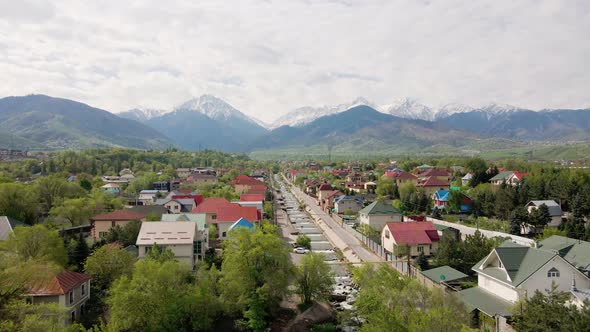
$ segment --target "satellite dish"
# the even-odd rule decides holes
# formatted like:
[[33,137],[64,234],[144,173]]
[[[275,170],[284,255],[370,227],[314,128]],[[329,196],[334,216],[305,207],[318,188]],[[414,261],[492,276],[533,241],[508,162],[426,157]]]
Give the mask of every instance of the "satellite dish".
[[445,281],[446,280],[446,276],[443,274],[442,273],[439,277],[441,281]]

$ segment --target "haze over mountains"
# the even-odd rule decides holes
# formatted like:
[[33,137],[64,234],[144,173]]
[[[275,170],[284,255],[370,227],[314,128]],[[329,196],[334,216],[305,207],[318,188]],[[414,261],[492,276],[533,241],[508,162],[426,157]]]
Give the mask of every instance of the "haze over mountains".
[[492,104],[482,107],[451,104],[438,108],[432,108],[408,98],[397,100],[388,105],[378,106],[363,98],[358,98],[349,103],[333,106],[299,108],[279,118],[267,129],[258,121],[246,115],[220,98],[206,95],[189,100],[170,110],[134,109],[117,115],[74,101],[40,95],[0,98],[0,148],[50,149],[122,146],[143,149],[160,149],[173,146],[187,150],[216,149],[234,152],[286,149],[332,149],[354,153],[358,151],[412,152],[427,151],[477,151],[485,149],[498,149],[533,143],[590,142],[590,109],[533,111],[508,105]]

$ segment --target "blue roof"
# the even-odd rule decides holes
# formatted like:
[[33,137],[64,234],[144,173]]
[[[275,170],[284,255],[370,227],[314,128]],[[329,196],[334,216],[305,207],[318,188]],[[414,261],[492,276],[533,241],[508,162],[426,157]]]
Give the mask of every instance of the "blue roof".
[[440,201],[448,201],[449,199],[449,192],[448,190],[444,190],[440,189],[442,190],[437,190],[435,193],[435,199],[439,200]]
[[253,229],[254,227],[253,223],[244,218],[240,218],[239,220],[232,224],[229,228],[229,230],[231,230],[238,227],[244,227],[249,229]]
[[337,203],[344,200],[354,200],[358,202],[356,203],[362,204],[363,202],[364,201],[360,198],[356,196],[349,196],[344,195],[337,197],[334,201],[334,203]]
[[141,190],[140,193],[143,194],[156,194],[160,191],[158,190]]

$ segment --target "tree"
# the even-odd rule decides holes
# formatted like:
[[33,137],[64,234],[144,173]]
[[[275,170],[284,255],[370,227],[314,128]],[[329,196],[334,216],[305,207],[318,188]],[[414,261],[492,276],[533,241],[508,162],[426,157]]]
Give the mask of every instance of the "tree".
[[82,271],[84,262],[90,254],[90,250],[86,241],[80,232],[80,234],[77,239],[73,238],[69,239],[67,246],[68,256],[68,266],[74,266],[76,271]]
[[393,197],[395,193],[395,185],[394,180],[388,177],[383,177],[378,180],[377,185],[376,193],[377,195],[382,197],[386,196],[390,196],[394,198],[396,198],[397,197]]
[[296,240],[296,245],[307,249],[311,249],[311,240],[308,236],[304,234],[299,234]]
[[275,225],[264,224],[255,230],[237,229],[229,234],[229,238],[223,243],[224,251],[222,267],[222,277],[220,281],[222,298],[229,312],[242,312],[248,323],[256,325],[260,320],[265,321],[274,314],[280,302],[288,292],[289,279],[294,270],[290,257],[289,251],[278,234],[278,229]]
[[51,175],[49,176],[39,178],[36,182],[35,187],[39,195],[39,200],[40,198],[42,212],[47,213],[63,199],[68,198],[78,197],[84,194],[83,189],[78,186],[77,184],[69,183],[63,178],[58,175]]
[[532,210],[529,217],[529,222],[534,228],[534,232],[537,232],[538,229],[541,229],[551,222],[551,216],[548,208],[546,204],[541,204],[539,207]]
[[63,267],[67,261],[67,252],[64,243],[57,230],[51,230],[43,225],[35,225],[30,227],[15,227],[14,233],[10,234],[9,238],[3,245],[6,250],[19,257],[23,260],[34,259],[43,260],[54,263]]
[[301,297],[303,304],[309,304],[313,301],[327,299],[333,289],[334,281],[334,275],[330,267],[324,260],[324,255],[312,252],[311,252],[302,258],[298,271],[296,283],[298,293]]
[[414,262],[414,265],[418,267],[419,269],[423,271],[428,269],[429,266],[428,261],[426,257],[423,252],[420,252],[420,253]]
[[124,247],[135,244],[140,231],[142,222],[139,220],[132,220],[123,226],[117,225],[109,230],[105,239],[107,243],[112,243],[116,242],[120,244]]
[[59,220],[64,220],[68,222],[73,226],[78,226],[87,221],[94,215],[94,207],[90,200],[86,198],[74,198],[72,199],[67,199],[62,202],[58,205],[53,207],[49,212],[50,216]]
[[164,248],[160,247],[157,243],[154,243],[150,250],[147,252],[145,258],[149,260],[153,260],[162,263],[169,261],[174,261],[175,257],[175,255],[172,251],[172,250],[168,248]]
[[510,220],[510,234],[520,235],[522,227],[523,227],[529,223],[529,214],[527,210],[522,206],[517,206],[512,213],[512,216]]
[[32,225],[36,223],[38,219],[39,205],[37,195],[32,187],[20,184],[9,183],[0,184],[0,215],[7,216],[23,222],[28,225]]
[[94,251],[87,259],[84,265],[84,272],[93,275],[92,284],[93,288],[102,292],[106,291],[111,285],[116,280],[122,276],[131,276],[133,269],[133,265],[136,260],[130,252],[123,250],[119,245],[109,244],[101,247]]
[[[195,287],[190,281],[190,272],[187,266],[177,262],[168,260],[163,262],[151,259],[138,261],[135,265],[131,278],[125,275],[115,281],[110,291],[110,295],[107,300],[110,311],[109,331],[171,331],[192,330],[195,319],[207,319],[209,313],[203,305],[196,305],[204,294],[197,292]],[[202,292],[208,288],[200,288]],[[206,299],[212,299],[208,295]]]

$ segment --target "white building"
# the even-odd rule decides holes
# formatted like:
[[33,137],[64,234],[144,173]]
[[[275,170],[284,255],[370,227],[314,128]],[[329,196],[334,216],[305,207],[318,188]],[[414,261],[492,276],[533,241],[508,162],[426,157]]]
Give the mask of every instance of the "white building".
[[196,227],[194,223],[182,221],[166,222],[143,222],[136,242],[139,258],[144,258],[156,243],[161,249],[170,249],[174,254],[177,261],[185,263],[193,269],[195,265],[196,256],[195,254],[198,250],[199,242],[196,241],[195,234]]

